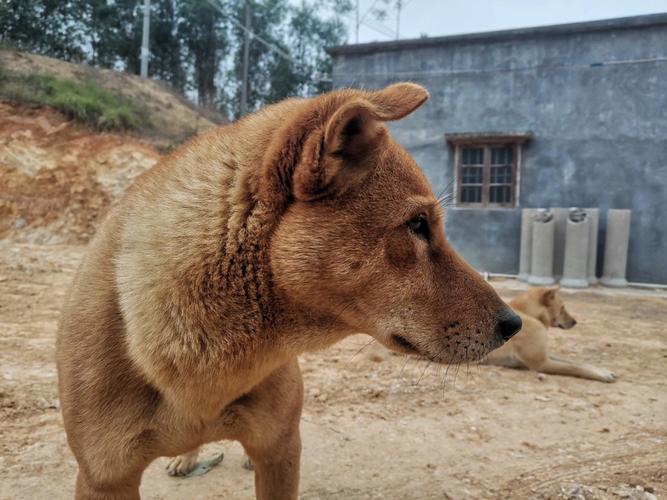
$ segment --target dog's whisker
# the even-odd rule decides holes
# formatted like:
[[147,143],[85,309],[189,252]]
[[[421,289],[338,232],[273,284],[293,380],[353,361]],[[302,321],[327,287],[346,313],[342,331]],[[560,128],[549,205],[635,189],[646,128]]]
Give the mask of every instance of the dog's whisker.
[[456,383],[458,375],[461,365],[461,361],[457,361],[456,366],[453,383],[454,388],[456,387]]
[[354,360],[354,358],[366,348],[372,344],[376,342],[377,341],[373,338],[367,343],[363,345],[362,346],[359,350],[355,352],[351,358],[346,362],[345,366]]
[[451,366],[451,363],[454,357],[455,353],[456,352],[452,352],[447,363],[445,370],[445,374],[443,378],[443,398],[444,400],[444,395],[446,383],[447,378],[449,370]]
[[429,359],[424,368],[418,380],[416,385],[418,386],[420,383],[428,367],[431,365],[432,361]]
[[405,355],[405,361],[399,372],[398,377],[399,379],[402,378],[402,374],[406,366],[410,360],[412,358],[408,355]]

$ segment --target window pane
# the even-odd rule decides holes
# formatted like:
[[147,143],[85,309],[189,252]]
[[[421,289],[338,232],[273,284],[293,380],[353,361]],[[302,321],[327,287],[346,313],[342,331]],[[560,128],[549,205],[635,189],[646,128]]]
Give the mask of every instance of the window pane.
[[483,158],[484,148],[463,148],[462,153],[462,163],[465,165],[483,165]]
[[462,175],[461,184],[481,184],[483,177],[483,167],[466,167],[468,166],[462,168]]
[[512,184],[512,167],[508,165],[509,166],[492,166],[490,170],[490,184]]
[[508,165],[512,163],[513,152],[511,147],[496,147],[491,149],[491,165]]
[[461,191],[461,202],[466,203],[481,203],[481,186],[462,186]]
[[511,203],[511,186],[490,186],[489,199],[490,203]]

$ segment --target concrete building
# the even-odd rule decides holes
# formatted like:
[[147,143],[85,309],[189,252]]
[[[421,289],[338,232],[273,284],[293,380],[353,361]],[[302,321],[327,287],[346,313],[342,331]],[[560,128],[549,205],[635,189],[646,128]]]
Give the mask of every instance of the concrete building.
[[396,138],[412,154],[428,174],[436,192],[449,189],[455,197],[447,212],[446,231],[451,242],[479,271],[516,274],[519,267],[521,208],[554,207],[600,207],[600,230],[597,276],[601,274],[607,208],[633,210],[627,268],[628,281],[667,284],[667,13],[636,17],[515,30],[331,47],[334,87],[379,88],[396,81],[408,80],[423,84],[431,94],[430,102],[408,118],[390,126]]

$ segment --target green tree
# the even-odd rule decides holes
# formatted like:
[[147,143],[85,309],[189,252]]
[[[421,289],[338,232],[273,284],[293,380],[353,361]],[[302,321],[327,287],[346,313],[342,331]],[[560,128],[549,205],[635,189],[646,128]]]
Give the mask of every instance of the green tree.
[[216,78],[220,71],[220,64],[228,47],[227,26],[223,15],[229,5],[218,2],[221,9],[215,8],[208,0],[190,0],[183,2],[180,14],[182,18],[179,30],[179,36],[183,39],[184,47],[192,61],[192,78],[197,94],[199,104],[206,107],[214,107],[217,101]]
[[76,2],[52,0],[6,0],[0,3],[0,42],[14,46],[21,50],[29,51],[71,61],[79,61],[85,59],[84,38],[76,18]]
[[[340,16],[350,12],[353,6],[350,1],[317,0],[309,3],[303,1],[300,6],[292,8],[288,43],[292,50],[293,56],[300,64],[299,68],[301,79],[297,92],[302,95],[310,95],[320,93],[331,89],[331,58],[325,53],[325,48],[342,44],[347,40],[347,29]],[[337,15],[326,18],[322,17],[319,12],[334,9]]]
[[187,82],[187,70],[184,59],[184,41],[179,30],[183,21],[181,14],[184,2],[177,0],[159,0],[152,3],[150,38],[151,55],[149,68],[151,76],[167,82],[182,92]]
[[[149,75],[167,82],[182,91],[194,91],[201,106],[222,108],[230,115],[239,115],[243,66],[243,47],[246,0],[152,0]],[[351,0],[312,0],[294,4],[289,0],[248,0],[251,10],[251,38],[249,60],[248,108],[252,110],[290,96],[303,96],[321,92],[330,88],[330,60],[324,51],[325,47],[343,43],[347,34],[340,16],[352,10]],[[84,61],[96,66],[120,68],[135,74],[139,72],[142,32],[143,0],[0,0],[0,42],[13,45],[20,49],[72,61]]]
[[[346,36],[346,29],[339,16],[351,10],[353,5],[348,1],[320,0],[305,2],[295,6],[286,0],[268,0],[261,2],[251,0],[251,32],[262,39],[252,38],[249,53],[248,109],[252,110],[287,97],[312,95],[329,89],[331,85],[330,76],[330,60],[324,49],[328,46],[344,43]],[[245,16],[245,0],[235,0],[232,7],[236,22],[232,28],[233,70],[227,74],[225,92],[222,96],[221,105],[229,115],[239,116],[243,62],[243,43]],[[323,17],[322,12],[333,12],[329,18]]]

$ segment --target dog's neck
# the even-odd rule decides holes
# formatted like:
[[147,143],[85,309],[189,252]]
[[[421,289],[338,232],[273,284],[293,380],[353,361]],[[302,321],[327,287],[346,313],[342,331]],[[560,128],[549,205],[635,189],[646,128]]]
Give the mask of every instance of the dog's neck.
[[206,324],[206,329],[228,334],[226,341],[230,357],[243,363],[242,357],[254,355],[253,351],[276,350],[276,354],[285,353],[296,356],[302,352],[324,348],[355,332],[336,315],[321,313],[294,302],[276,286],[273,279],[270,258],[270,245],[271,237],[286,207],[265,205],[252,190],[257,184],[248,172],[241,169],[236,174],[235,184],[243,183],[251,192],[245,192],[242,199],[231,203],[225,224],[217,236],[218,248],[202,252],[197,268],[192,268],[193,282],[196,286],[192,291],[194,300],[203,304],[201,318],[202,326],[215,317],[215,324]]
[[522,295],[509,302],[511,307],[516,310],[539,321],[548,329],[551,325],[551,317],[548,308],[543,306],[542,304],[536,307],[531,301],[527,299]]

